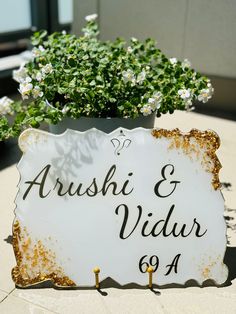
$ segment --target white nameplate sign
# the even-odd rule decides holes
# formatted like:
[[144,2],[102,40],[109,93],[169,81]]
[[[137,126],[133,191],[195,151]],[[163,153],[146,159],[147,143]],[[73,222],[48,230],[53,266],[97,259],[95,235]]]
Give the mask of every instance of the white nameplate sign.
[[39,130],[29,129],[23,132],[19,140],[19,145],[24,154],[18,166],[20,176],[19,191],[16,200],[15,220],[13,227],[13,243],[17,264],[13,271],[13,279],[18,286],[27,286],[48,280],[59,286],[94,286],[94,267],[100,267],[100,280],[110,277],[122,285],[134,282],[141,285],[147,285],[148,281],[147,266],[153,266],[153,283],[161,286],[172,283],[183,284],[192,279],[201,284],[209,278],[219,285],[225,283],[229,271],[223,262],[226,246],[226,226],[223,215],[224,207],[218,176],[220,165],[215,153],[219,145],[219,139],[215,133],[210,131],[202,132],[195,130],[183,135],[178,129],[170,131],[161,129],[149,130],[139,128],[132,131],[120,128],[109,134],[94,129],[84,132],[68,130],[63,135],[54,135]]

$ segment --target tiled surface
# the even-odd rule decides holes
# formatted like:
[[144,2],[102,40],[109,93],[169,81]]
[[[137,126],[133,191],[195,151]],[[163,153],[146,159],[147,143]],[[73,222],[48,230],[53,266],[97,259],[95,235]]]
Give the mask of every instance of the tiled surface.
[[25,301],[22,299],[16,297],[10,296],[3,301],[5,302],[0,303],[0,313],[3,314],[8,314],[12,313],[19,314],[44,314],[57,313],[54,311],[50,311],[45,308],[41,307],[38,306],[30,302]]
[[4,291],[0,290],[0,304],[8,295],[9,294]]
[[167,291],[160,296],[160,301],[166,312],[166,313],[183,314],[209,314],[224,313],[231,314],[236,313],[236,294],[225,294],[215,287],[211,294],[207,288],[203,289],[199,288],[191,288],[184,291]]
[[[78,313],[82,314],[93,313],[103,314],[110,313],[103,301],[103,297],[95,290],[86,290],[64,291],[51,289],[23,290],[16,289],[12,294],[14,296],[25,301],[26,302],[30,302],[39,306],[46,308],[51,311],[58,313]],[[0,309],[1,312],[1,306]]]
[[15,263],[14,252],[13,254],[12,246],[8,243],[10,239],[9,237],[12,233],[12,224],[14,217],[14,210],[15,206],[14,201],[17,191],[16,187],[18,183],[19,178],[17,170],[15,165],[0,172],[0,253],[0,289],[9,293],[15,287],[11,279],[11,270]]
[[192,113],[178,112],[173,115],[168,115],[156,120],[156,126],[170,129],[178,127],[184,131],[188,131],[192,128],[204,129],[213,129],[220,135],[222,143],[218,155],[223,167],[220,173],[221,182],[231,183],[231,187],[223,189],[227,209],[225,214],[228,218],[228,237],[229,243],[226,252],[226,262],[230,268],[230,285],[220,288],[214,287],[200,288],[194,287],[188,288],[160,289],[161,295],[156,295],[147,289],[101,289],[108,295],[104,296],[94,290],[69,290],[65,291],[50,289],[16,289],[11,278],[11,270],[15,263],[13,251],[8,237],[11,233],[11,227],[14,216],[14,200],[17,190],[17,185],[19,177],[15,165],[4,169],[0,173],[0,298],[0,313],[12,314],[25,313],[77,313],[81,314],[100,313],[130,314],[153,313],[192,313],[198,313],[231,314],[236,313],[236,198],[236,181],[234,164],[236,159],[236,122],[214,118]]
[[120,290],[111,288],[105,290],[109,294],[104,298],[104,302],[110,313],[119,314],[123,313],[130,314],[144,314],[142,313],[149,314],[159,314],[166,313],[163,308],[160,302],[160,297],[152,292],[148,290],[139,290],[135,289],[127,290]]

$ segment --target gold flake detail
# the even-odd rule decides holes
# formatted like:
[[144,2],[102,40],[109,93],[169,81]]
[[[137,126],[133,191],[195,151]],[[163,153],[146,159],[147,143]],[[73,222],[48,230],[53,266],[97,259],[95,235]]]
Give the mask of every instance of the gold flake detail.
[[17,286],[25,287],[45,281],[49,280],[57,286],[64,287],[73,286],[77,286],[74,282],[63,273],[62,267],[58,266],[55,261],[56,259],[55,253],[50,250],[46,249],[42,242],[43,241],[38,240],[35,244],[31,239],[25,227],[22,229],[18,220],[16,220],[13,226],[13,246],[15,254],[17,265],[12,270],[12,277]]
[[170,142],[169,149],[180,149],[192,160],[194,156],[199,160],[201,157],[201,164],[205,171],[212,173],[213,176],[212,181],[212,186],[216,191],[221,185],[219,179],[219,171],[221,168],[220,162],[217,157],[215,152],[219,148],[220,144],[220,140],[218,136],[215,132],[211,131],[200,131],[196,129],[192,129],[189,133],[183,133],[177,128],[172,130],[158,129],[152,129],[152,135],[156,138],[165,138],[171,141]]
[[24,153],[27,151],[28,147],[32,145],[33,144],[42,143],[46,143],[48,138],[48,136],[46,132],[44,132],[34,129],[27,129],[23,132],[22,132],[19,138],[19,146],[22,152]]
[[203,269],[202,274],[202,275],[204,279],[209,279],[210,277],[210,269],[207,267]]

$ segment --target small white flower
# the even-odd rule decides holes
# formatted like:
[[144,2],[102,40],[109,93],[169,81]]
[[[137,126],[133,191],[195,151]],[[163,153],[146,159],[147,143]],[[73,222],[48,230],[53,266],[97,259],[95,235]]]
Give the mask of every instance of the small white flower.
[[146,73],[145,70],[142,70],[142,72],[138,74],[137,78],[137,82],[138,84],[142,84],[144,81],[146,77]]
[[40,52],[35,46],[32,50],[32,54],[33,58],[35,58],[39,56],[40,56]]
[[62,30],[62,35],[66,35],[67,34],[66,30]]
[[198,100],[204,103],[205,103],[212,97],[214,90],[212,86],[210,84],[209,88],[203,89],[201,90],[199,95],[198,96]]
[[189,112],[194,110],[196,108],[192,105],[192,101],[193,100],[190,99],[186,100],[185,105],[186,112],[187,110]]
[[97,14],[90,14],[92,15],[87,15],[85,18],[86,21],[89,22],[96,20],[98,16]]
[[43,52],[46,50],[44,48],[41,44],[38,48],[36,47],[35,46],[32,50],[32,55],[35,59],[35,57],[39,57],[42,53]]
[[33,85],[32,84],[28,82],[23,82],[25,83],[21,83],[19,87],[19,91],[21,94],[23,99],[28,99],[29,96],[32,89],[33,89]]
[[66,106],[64,106],[62,110],[62,113],[65,114],[68,112],[69,108]]
[[191,98],[191,90],[189,89],[180,89],[179,91],[178,89],[178,94],[181,98],[185,100]]
[[24,81],[23,83],[30,83],[32,81],[31,77],[27,76]]
[[152,97],[148,99],[148,103],[149,105],[152,109],[153,110],[157,109],[156,108],[156,103],[155,98]]
[[135,84],[136,80],[135,81],[135,76],[132,70],[130,69],[126,70],[128,71],[123,71],[122,73],[123,79],[125,83],[130,82],[133,84]]
[[145,116],[147,116],[151,114],[152,112],[152,108],[149,104],[145,104],[140,110],[141,113]]
[[19,83],[23,83],[25,80],[27,76],[27,69],[23,66],[25,65],[21,65],[21,67],[17,70],[13,70],[13,79]]
[[43,78],[43,76],[41,72],[39,71],[38,71],[35,77],[38,82],[41,82]]
[[156,91],[153,95],[153,97],[157,100],[155,101],[159,101],[157,102],[161,101],[162,97],[162,94],[159,90],[157,93]]
[[48,74],[52,73],[53,69],[52,65],[50,64],[46,64],[42,69],[42,74],[45,75],[43,74]]
[[131,37],[131,41],[133,42],[137,42],[138,41],[137,38],[133,37]]
[[162,98],[162,93],[158,91],[159,92],[155,92],[153,95],[154,100],[155,98],[155,102],[156,108],[154,109],[159,109],[161,104]]
[[43,92],[41,90],[39,86],[35,86],[32,91],[33,98],[43,97],[41,96],[43,96]]
[[211,83],[210,82],[207,84],[208,90],[209,88],[209,93],[211,96],[211,98],[214,92],[214,89]]
[[133,51],[132,47],[128,46],[127,49],[127,51],[128,53],[132,53]]
[[5,96],[0,99],[0,114],[3,115],[9,114],[13,114],[13,109],[12,111],[11,104],[14,102],[11,99]]
[[177,63],[177,59],[175,58],[170,58],[169,60],[172,65],[175,65]]
[[152,108],[153,112],[154,111],[160,108],[162,99],[162,93],[160,92],[155,92],[152,97],[148,99],[148,103]]
[[185,60],[181,63],[182,69],[189,68],[191,67],[191,64],[189,60],[187,59],[183,59]]

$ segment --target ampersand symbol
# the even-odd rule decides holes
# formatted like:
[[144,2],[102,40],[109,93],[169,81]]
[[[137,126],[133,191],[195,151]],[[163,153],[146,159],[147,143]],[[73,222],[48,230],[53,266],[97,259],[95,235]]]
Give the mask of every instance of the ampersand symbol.
[[166,177],[166,173],[168,169],[172,169],[169,171],[169,175],[172,176],[174,173],[174,166],[171,164],[167,164],[162,168],[161,173],[163,179],[158,182],[157,183],[154,188],[154,191],[157,196],[163,198],[170,196],[175,190],[178,183],[180,183],[180,181],[169,181],[170,185],[174,185],[174,186],[169,194],[165,195],[161,195],[159,191],[160,186],[163,182],[169,180]]

